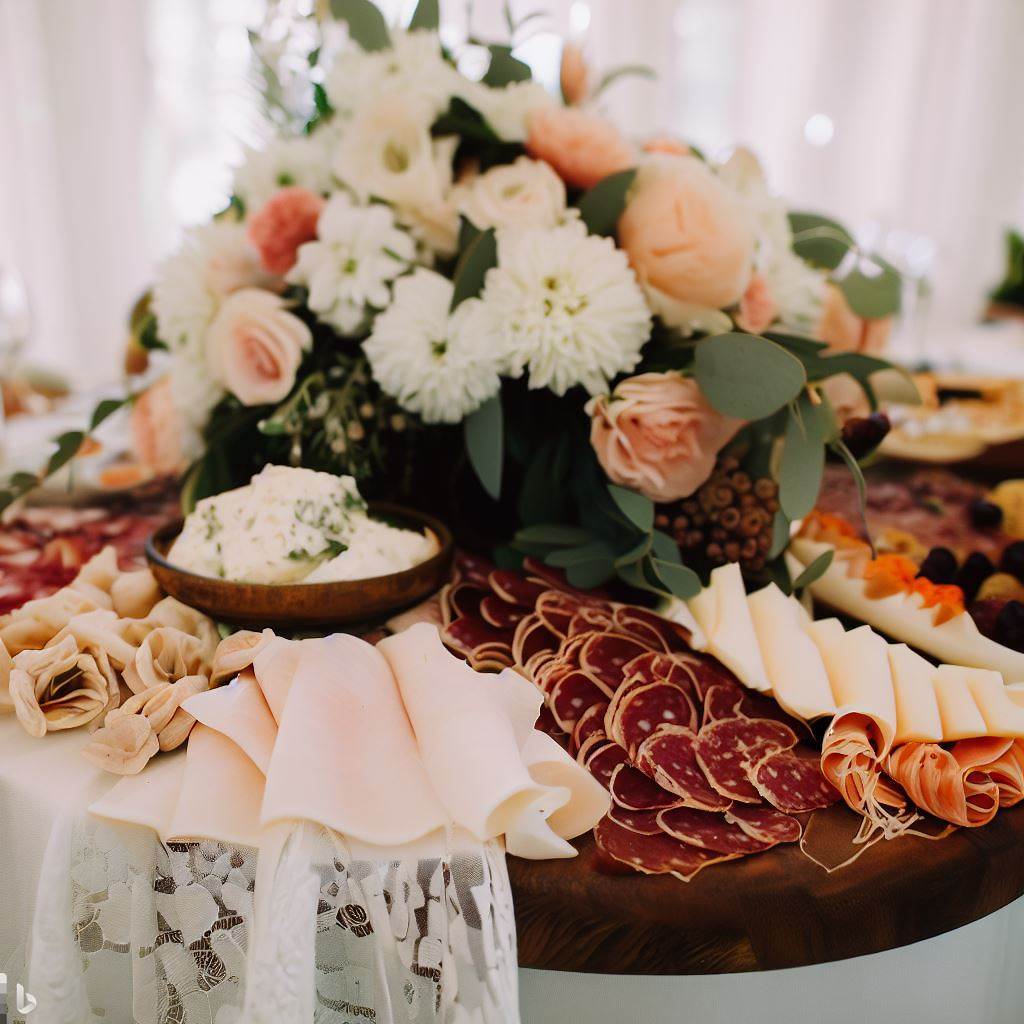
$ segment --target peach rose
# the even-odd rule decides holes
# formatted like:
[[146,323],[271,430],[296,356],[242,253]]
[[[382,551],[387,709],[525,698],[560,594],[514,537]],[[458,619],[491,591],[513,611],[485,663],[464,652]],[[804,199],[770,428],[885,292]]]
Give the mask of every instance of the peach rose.
[[173,475],[184,469],[186,462],[181,442],[182,426],[174,400],[170,375],[166,375],[147,388],[134,402],[130,416],[130,427],[134,451],[139,461],[156,475]]
[[636,154],[612,123],[596,115],[572,108],[551,106],[535,109],[529,117],[526,147],[531,156],[547,161],[569,185],[585,189],[591,187],[609,175],[629,168],[635,164]]
[[245,405],[267,404],[282,400],[291,389],[304,352],[312,346],[312,336],[307,324],[286,310],[284,299],[272,293],[258,289],[246,288],[233,293],[224,301],[207,334],[207,358],[212,374]]
[[643,144],[642,148],[645,153],[684,156],[692,155],[692,151],[688,145],[680,140],[670,136],[657,136],[648,140]]
[[732,307],[742,298],[750,279],[754,240],[737,199],[696,157],[655,156],[639,173],[633,193],[617,224],[619,241],[642,283],[680,303],[713,309]]
[[581,47],[576,43],[568,41],[563,44],[560,67],[560,87],[565,102],[571,106],[578,106],[585,102],[591,91],[591,75]]
[[875,356],[881,355],[887,347],[892,327],[892,317],[871,319],[858,316],[849,305],[840,288],[830,284],[826,290],[821,317],[815,331],[815,337],[829,344],[829,351],[838,352],[852,351]]
[[296,263],[298,246],[316,239],[318,218],[325,204],[324,198],[311,190],[296,185],[278,190],[251,218],[248,227],[248,238],[259,252],[262,265],[269,273],[283,276]]
[[611,481],[636,491],[659,503],[677,500],[691,495],[710,475],[719,451],[735,434],[743,422],[721,415],[707,402],[695,380],[670,372],[642,374],[622,381],[611,396],[599,396],[589,401],[586,408],[591,418],[591,442],[600,464]]
[[761,274],[755,273],[751,278],[746,290],[741,298],[735,319],[738,326],[743,330],[753,334],[759,334],[766,330],[775,319],[778,311],[777,304],[766,280]]

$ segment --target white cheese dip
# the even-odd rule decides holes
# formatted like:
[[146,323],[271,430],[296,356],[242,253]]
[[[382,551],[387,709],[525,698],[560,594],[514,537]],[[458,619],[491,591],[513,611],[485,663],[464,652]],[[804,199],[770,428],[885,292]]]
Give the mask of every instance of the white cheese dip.
[[354,580],[398,572],[424,561],[438,551],[437,538],[370,519],[353,477],[282,466],[267,466],[247,485],[200,501],[186,520],[168,555],[169,561],[187,571],[234,581],[268,584]]

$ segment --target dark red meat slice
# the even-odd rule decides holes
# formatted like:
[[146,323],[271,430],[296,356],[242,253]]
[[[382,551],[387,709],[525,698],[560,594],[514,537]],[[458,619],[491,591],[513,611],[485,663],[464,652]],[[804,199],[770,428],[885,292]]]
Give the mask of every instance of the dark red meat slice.
[[660,810],[679,804],[678,796],[664,789],[636,768],[624,763],[616,767],[612,775],[609,788],[614,802],[619,806],[628,810]]
[[799,820],[774,808],[762,805],[734,804],[726,813],[726,819],[734,823],[751,837],[770,843],[790,843],[799,841],[802,834],[802,826]]
[[455,566],[457,578],[472,583],[485,590],[489,589],[488,577],[494,568],[493,564],[486,559],[461,551],[456,554]]
[[494,594],[490,594],[482,599],[479,606],[479,614],[486,623],[502,630],[513,629],[525,617],[526,613],[523,609],[507,602]]
[[727,684],[743,688],[736,676],[716,659],[708,655],[700,653],[694,653],[686,656],[687,663],[693,672],[699,697],[703,700],[709,688],[714,685]]
[[697,727],[697,712],[684,692],[672,684],[656,682],[632,689],[619,701],[612,716],[606,715],[605,728],[609,736],[626,749],[632,758],[642,742],[661,725],[682,726],[694,731]]
[[569,624],[568,631],[569,636],[581,633],[593,633],[598,632],[602,633],[612,630],[613,623],[610,613],[601,608],[581,605],[574,614]]
[[609,695],[613,694],[623,680],[623,668],[627,663],[645,650],[645,646],[632,637],[614,633],[592,635],[583,646],[580,652],[580,663],[582,668],[599,680],[609,689]]
[[525,616],[516,626],[511,642],[511,651],[516,664],[524,667],[530,658],[543,650],[557,651],[561,638],[549,630],[541,618],[534,613]]
[[632,832],[643,835],[657,835],[663,831],[658,822],[658,815],[663,812],[652,810],[642,811],[628,810],[613,804],[608,812],[608,816],[611,820]]
[[480,614],[480,604],[485,597],[491,596],[490,591],[467,582],[456,582],[451,585],[447,592],[446,599],[455,617],[461,617],[478,618]]
[[583,740],[576,752],[575,756],[578,763],[585,766],[590,757],[598,748],[610,745],[614,747],[603,732],[598,732],[592,733]]
[[542,705],[534,728],[546,733],[556,739],[562,740],[565,735],[562,729],[559,727],[547,705]]
[[677,685],[693,697],[697,696],[693,673],[685,661],[659,652],[649,651],[635,657],[623,667],[623,675],[626,680],[639,679],[646,683],[662,681]]
[[691,634],[685,627],[670,621],[647,609],[635,606],[624,605],[615,607],[614,622],[624,632],[631,633],[654,642],[657,649],[669,652],[686,651],[690,649]]
[[695,738],[692,732],[682,727],[663,726],[643,743],[637,753],[636,764],[662,787],[675,794],[683,805],[705,810],[718,811],[726,809],[731,802],[711,787],[696,759],[694,748]]
[[591,706],[579,717],[574,727],[572,739],[573,747],[578,750],[589,736],[596,735],[605,736],[604,725],[604,720],[607,703],[603,702]]
[[511,640],[511,630],[498,630],[478,618],[458,618],[442,629],[442,638],[446,644],[458,653],[468,657],[472,655],[480,648],[486,646],[499,648],[503,651],[507,650],[510,658],[512,653]]
[[613,774],[619,766],[628,764],[628,753],[616,744],[609,742],[607,744],[599,747],[586,758],[585,766],[592,776],[606,788],[610,787]]
[[535,605],[535,612],[552,632],[563,638],[568,635],[570,623],[580,603],[577,598],[558,590],[546,590],[538,599]]
[[769,803],[778,810],[789,813],[800,813],[828,806],[838,801],[840,797],[838,792],[821,773],[819,756],[813,751],[784,751],[767,755],[751,769],[751,778],[758,793]]
[[729,683],[721,683],[712,686],[707,690],[704,697],[703,720],[704,725],[721,720],[740,717],[743,713],[739,710],[744,698],[744,694],[739,687]]
[[739,855],[758,853],[772,846],[774,842],[755,839],[735,824],[728,822],[723,814],[699,810],[682,806],[658,813],[658,822],[664,831],[683,842],[715,853]]
[[571,733],[582,714],[595,705],[607,705],[607,697],[602,691],[587,675],[577,670],[562,677],[555,683],[549,693],[548,702],[556,721],[565,732]]
[[526,610],[534,610],[538,600],[547,589],[544,585],[531,581],[520,574],[512,571],[496,569],[488,575],[488,581],[489,585],[496,595],[506,602]]
[[694,749],[699,764],[712,787],[725,796],[742,802],[759,803],[761,798],[748,776],[748,770],[768,754],[794,747],[797,741],[795,734],[786,725],[767,719],[732,718],[717,721],[703,727],[696,738]]
[[641,835],[626,828],[605,816],[595,830],[595,838],[599,852],[612,861],[628,866],[638,872],[646,874],[672,874],[687,882],[706,866],[730,858],[684,844],[666,834],[650,835]]

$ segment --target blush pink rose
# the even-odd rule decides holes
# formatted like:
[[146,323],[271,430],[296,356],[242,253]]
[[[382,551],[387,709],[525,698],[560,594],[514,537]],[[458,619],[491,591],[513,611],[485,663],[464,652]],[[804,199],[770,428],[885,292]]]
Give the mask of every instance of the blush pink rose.
[[560,87],[565,102],[571,106],[578,106],[586,101],[591,91],[591,75],[581,47],[577,43],[566,41],[563,46],[560,67]]
[[856,352],[876,356],[881,355],[887,347],[892,328],[892,317],[872,319],[859,317],[849,305],[841,290],[833,284],[827,286],[821,317],[815,331],[815,337],[829,344],[829,352]]
[[636,161],[636,153],[612,123],[598,116],[578,109],[549,105],[536,108],[529,117],[526,147],[529,154],[550,164],[567,184],[583,189],[590,188],[609,175],[633,167]]
[[680,156],[687,156],[692,155],[692,151],[688,145],[680,140],[670,136],[656,136],[646,141],[642,146],[643,152],[654,154],[666,154]]
[[277,191],[249,220],[248,237],[259,253],[262,265],[270,273],[282,276],[295,265],[299,246],[316,239],[318,218],[325,204],[324,198],[311,190],[297,186],[290,186]]
[[284,299],[270,292],[249,288],[235,292],[224,301],[206,335],[206,354],[211,373],[245,405],[268,404],[282,400],[291,391],[303,354],[312,346],[312,336],[307,324],[286,310]]
[[182,446],[183,427],[173,397],[171,379],[168,374],[151,385],[133,402],[130,417],[130,430],[135,454],[143,466],[157,475],[173,475],[184,469],[186,462]]
[[619,242],[642,283],[651,286],[677,302],[710,309],[724,309],[735,305],[742,298],[750,279],[755,242],[736,198],[697,157],[662,156],[654,158],[640,170],[634,192],[617,223]]
[[778,312],[777,304],[763,275],[755,273],[751,278],[746,290],[741,298],[735,319],[738,326],[743,330],[753,334],[759,334],[766,330],[775,319]]
[[743,422],[721,415],[709,405],[695,380],[670,372],[641,374],[619,383],[612,395],[592,398],[586,407],[591,419],[591,442],[600,464],[612,482],[636,491],[659,503],[686,498],[708,479],[720,450],[735,434]]

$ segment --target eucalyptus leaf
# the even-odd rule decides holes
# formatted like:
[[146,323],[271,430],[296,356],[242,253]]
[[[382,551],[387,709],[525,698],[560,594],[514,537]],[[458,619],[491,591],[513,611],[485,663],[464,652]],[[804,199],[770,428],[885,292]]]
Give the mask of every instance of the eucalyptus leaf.
[[513,56],[511,47],[503,44],[496,44],[488,47],[491,57],[488,69],[482,79],[483,83],[493,88],[505,86],[512,83],[530,80],[532,75],[529,65]]
[[551,523],[534,525],[519,530],[515,535],[516,543],[545,544],[555,547],[567,545],[579,545],[593,540],[593,534],[589,531],[580,527],[564,524]]
[[653,529],[654,515],[654,506],[652,501],[641,494],[613,484],[608,484],[608,492],[620,512],[635,526],[643,533],[648,533]]
[[617,567],[617,576],[628,585],[634,588],[660,594],[663,590],[659,587],[652,586],[646,578],[640,563],[632,563]]
[[806,373],[800,360],[777,343],[756,335],[733,332],[704,338],[696,346],[694,369],[695,376],[706,398],[720,413],[748,420],[763,419],[785,406],[797,396],[806,384]]
[[688,600],[700,592],[702,588],[700,579],[694,571],[686,566],[669,562],[656,558],[651,558],[651,564],[658,577],[664,582],[670,593],[683,600]]
[[859,316],[870,319],[885,318],[898,312],[901,304],[902,280],[898,272],[889,264],[877,258],[862,259],[857,267],[835,282],[842,292],[853,312]]
[[831,548],[823,552],[804,569],[793,582],[793,588],[797,590],[805,588],[820,578],[828,569],[832,563],[836,551]]
[[855,246],[855,241],[848,231],[835,220],[819,214],[799,212],[791,212],[788,217],[793,237],[793,249],[796,254],[812,265],[822,269],[833,270],[837,268],[851,248]]
[[803,518],[815,506],[822,483],[825,459],[825,441],[827,426],[818,407],[811,403],[805,392],[789,411],[778,475],[780,503],[782,510],[791,521]]
[[453,293],[450,310],[454,311],[465,299],[478,297],[483,289],[487,271],[497,265],[497,243],[494,229],[490,228],[477,234],[462,254],[456,267],[453,279]]
[[629,64],[612,68],[603,74],[594,90],[593,98],[598,97],[614,83],[626,77],[637,77],[652,80],[657,78],[657,74],[651,66],[640,64]]
[[330,10],[335,19],[346,22],[350,37],[365,51],[374,51],[388,48],[391,44],[390,34],[383,14],[371,0],[330,0]]
[[409,30],[421,29],[430,30],[438,30],[440,22],[439,0],[419,0],[409,23]]
[[595,559],[606,560],[612,565],[614,561],[612,549],[606,542],[598,540],[549,553],[544,560],[546,564],[556,567],[566,569],[575,564],[594,561]]
[[24,471],[19,471],[12,474],[8,481],[8,486],[13,490],[21,494],[27,493],[35,488],[39,483],[39,478],[36,474]]
[[787,548],[790,540],[790,521],[780,508],[776,513],[773,522],[773,529],[771,545],[769,551],[769,559],[775,559]]
[[95,408],[91,417],[89,427],[90,431],[94,430],[110,416],[124,406],[130,399],[103,399]]
[[637,169],[632,168],[609,175],[585,192],[578,203],[581,219],[591,234],[615,236],[618,221],[626,204],[627,195],[635,179]]
[[55,473],[71,460],[79,451],[85,438],[84,431],[69,431],[59,436],[54,442],[57,446],[57,450],[52,454],[47,464],[45,475],[49,476]]
[[469,461],[486,492],[495,502],[500,498],[504,454],[503,419],[500,395],[495,395],[464,420],[465,445]]
[[597,558],[588,562],[576,563],[566,569],[566,578],[572,586],[586,590],[601,586],[614,576],[615,572],[613,564],[610,558]]
[[616,557],[614,561],[615,568],[619,568],[624,565],[635,563],[648,554],[652,546],[652,535],[646,535],[636,544],[630,549]]
[[869,531],[866,510],[866,483],[860,465],[852,453],[842,440],[837,439],[830,444],[830,449],[842,458],[855,482],[858,496],[858,508],[864,531],[872,548],[872,553],[874,556],[874,546]]
[[666,533],[656,530],[652,534],[652,544],[654,555],[659,559],[681,565],[682,560],[679,548],[675,540]]

